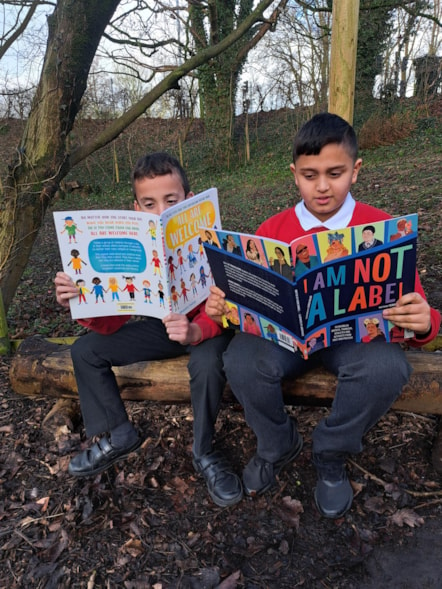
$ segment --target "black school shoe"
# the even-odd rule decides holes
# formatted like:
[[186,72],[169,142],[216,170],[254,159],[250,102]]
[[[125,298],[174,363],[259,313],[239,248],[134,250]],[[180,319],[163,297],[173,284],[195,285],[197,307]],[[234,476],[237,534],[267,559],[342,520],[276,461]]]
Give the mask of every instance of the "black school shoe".
[[303,446],[303,437],[298,433],[292,446],[279,460],[274,463],[267,462],[256,454],[252,458],[246,466],[243,472],[243,483],[246,494],[252,496],[262,494],[276,484],[276,476],[280,473],[283,468],[297,457],[301,451]]
[[243,496],[243,491],[240,479],[237,474],[233,471],[230,464],[223,454],[219,451],[213,451],[197,458],[193,456],[193,465],[196,471],[205,479],[209,494],[214,503],[221,507],[231,506],[239,502]]
[[108,437],[103,436],[89,448],[73,457],[69,464],[68,473],[75,477],[85,477],[95,475],[107,469],[112,465],[120,460],[125,458],[140,447],[142,440],[139,438],[130,446],[123,448],[117,448],[113,447]]
[[318,476],[318,482],[314,494],[315,502],[319,512],[326,518],[336,519],[343,516],[351,507],[353,499],[353,491],[346,471],[345,462],[347,455],[343,453],[322,453],[313,455],[313,462],[316,468]]

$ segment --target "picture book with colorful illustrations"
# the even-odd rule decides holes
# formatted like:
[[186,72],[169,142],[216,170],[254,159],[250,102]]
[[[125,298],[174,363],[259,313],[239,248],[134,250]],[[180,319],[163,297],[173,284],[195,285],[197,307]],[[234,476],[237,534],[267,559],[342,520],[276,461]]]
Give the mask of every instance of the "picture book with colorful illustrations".
[[294,352],[299,352],[306,358],[319,349],[341,342],[403,341],[413,336],[412,332],[395,327],[382,317],[382,310],[394,305],[402,295],[414,291],[416,268],[417,229],[418,220],[415,213],[403,217],[336,230],[326,230],[296,239],[289,244],[253,235],[201,228],[201,235],[215,284],[224,291],[229,312],[224,319],[225,325],[266,338]]
[[208,277],[210,272],[199,230],[201,225],[218,230],[221,226],[217,192],[216,188],[211,188],[165,210],[161,215],[125,210],[82,210],[54,212],[54,218],[64,272],[70,275],[78,288],[78,296],[70,301],[72,318],[86,318],[124,314],[143,315],[161,318],[172,312],[187,313],[207,298],[209,291]]

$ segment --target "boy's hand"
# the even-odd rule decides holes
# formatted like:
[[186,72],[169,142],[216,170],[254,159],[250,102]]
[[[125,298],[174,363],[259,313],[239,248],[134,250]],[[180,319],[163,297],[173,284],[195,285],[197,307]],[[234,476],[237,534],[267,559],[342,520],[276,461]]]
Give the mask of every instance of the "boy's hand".
[[200,327],[196,324],[189,321],[186,315],[175,313],[171,313],[162,319],[163,323],[165,326],[168,336],[172,341],[176,341],[183,345],[194,344],[200,341],[202,336]]
[[78,289],[69,275],[63,272],[58,272],[55,277],[54,281],[56,288],[56,299],[59,304],[65,308],[69,308],[69,300],[74,297],[78,296]]
[[431,318],[430,307],[426,300],[418,293],[414,292],[403,296],[397,301],[395,306],[384,310],[383,317],[394,323],[396,326],[414,331],[415,334],[422,335],[428,333],[431,328]]
[[205,310],[207,315],[213,320],[218,323],[222,324],[222,316],[226,313],[225,294],[221,289],[215,286],[210,286],[210,293],[208,298],[206,301]]

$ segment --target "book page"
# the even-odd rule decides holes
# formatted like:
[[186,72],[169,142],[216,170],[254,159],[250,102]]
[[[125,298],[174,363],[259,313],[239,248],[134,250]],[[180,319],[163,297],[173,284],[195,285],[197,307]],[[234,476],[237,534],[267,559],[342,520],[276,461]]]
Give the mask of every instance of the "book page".
[[64,271],[71,276],[79,291],[78,297],[70,301],[72,318],[86,318],[126,314],[135,314],[161,317],[169,313],[169,306],[161,280],[165,273],[164,250],[161,237],[155,243],[148,238],[150,223],[159,224],[159,216],[128,210],[78,210],[53,213]]
[[206,299],[209,293],[209,288],[213,281],[206,255],[200,236],[200,226],[205,226],[211,229],[221,229],[221,221],[216,188],[211,188],[203,192],[187,199],[178,206],[171,207],[162,213],[161,218],[163,229],[165,258],[167,267],[166,269],[170,292],[171,310],[180,313],[187,313],[198,304]]
[[55,212],[54,219],[64,271],[71,276],[78,289],[78,297],[69,301],[73,319],[118,315],[143,315],[162,318],[172,311],[187,313],[207,297],[210,272],[203,246],[198,244],[199,224],[203,221],[221,227],[216,188],[213,188],[169,208],[160,216],[144,212],[124,210],[82,210]]

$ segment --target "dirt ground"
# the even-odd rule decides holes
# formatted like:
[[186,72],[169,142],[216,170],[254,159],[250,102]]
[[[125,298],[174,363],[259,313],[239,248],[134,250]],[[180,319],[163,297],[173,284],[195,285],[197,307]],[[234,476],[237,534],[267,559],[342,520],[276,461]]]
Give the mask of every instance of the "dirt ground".
[[[246,588],[359,588],[435,589],[442,586],[440,551],[442,544],[442,481],[430,466],[430,450],[437,423],[434,417],[391,412],[367,435],[365,451],[350,462],[349,471],[356,495],[352,509],[344,518],[332,522],[319,516],[311,499],[316,477],[310,462],[311,430],[327,409],[289,409],[298,419],[300,430],[307,442],[298,460],[281,473],[277,487],[259,499],[248,498],[232,508],[220,508],[211,503],[203,483],[196,477],[191,464],[192,418],[189,406],[128,402],[130,415],[145,438],[141,451],[95,479],[75,481],[66,472],[69,457],[80,448],[82,439],[81,423],[75,416],[56,422],[44,421],[55,401],[45,398],[23,398],[10,390],[7,379],[8,359],[1,359],[0,470],[0,587],[173,589]],[[241,470],[254,451],[254,440],[238,405],[224,405],[219,419],[218,444]]]
[[[11,391],[8,380],[9,358],[0,359],[0,588],[7,588],[244,589],[357,589],[435,589],[442,586],[442,477],[433,470],[430,459],[431,446],[438,427],[437,417],[391,412],[367,435],[365,449],[348,464],[355,495],[353,507],[344,518],[331,522],[320,517],[313,503],[315,473],[310,461],[312,429],[328,410],[324,408],[287,408],[297,419],[306,444],[298,460],[281,473],[277,486],[259,499],[246,498],[233,508],[219,508],[210,501],[204,484],[195,474],[191,465],[192,421],[190,406],[137,402],[128,403],[129,414],[146,440],[140,451],[107,472],[89,480],[74,480],[66,473],[69,460],[85,441],[78,410],[57,422],[45,419],[54,404],[54,399],[22,397]],[[50,280],[59,263],[50,243],[37,243],[38,263],[25,275],[19,294],[22,300],[11,326],[16,334],[24,333],[36,316],[42,326],[56,326],[51,335],[63,335],[63,325],[70,324],[55,303]],[[219,447],[231,458],[239,473],[254,452],[256,443],[239,406],[225,403],[220,414],[217,437]]]

